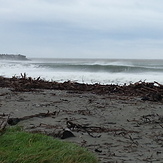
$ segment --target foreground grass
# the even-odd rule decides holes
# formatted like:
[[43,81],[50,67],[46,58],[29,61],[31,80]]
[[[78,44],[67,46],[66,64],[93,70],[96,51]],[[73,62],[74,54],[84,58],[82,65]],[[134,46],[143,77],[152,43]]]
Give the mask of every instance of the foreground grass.
[[71,143],[65,142],[43,135],[39,134],[35,134],[24,132],[19,128],[9,128],[4,134],[0,135],[0,162],[5,163],[95,163],[99,162],[97,160],[92,153],[88,152],[87,150],[76,145]]

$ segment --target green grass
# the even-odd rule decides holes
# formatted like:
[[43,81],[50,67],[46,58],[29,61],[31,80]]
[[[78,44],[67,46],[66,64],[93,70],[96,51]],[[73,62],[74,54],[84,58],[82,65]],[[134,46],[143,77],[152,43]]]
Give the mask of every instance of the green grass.
[[47,136],[39,134],[34,134],[25,132],[20,128],[13,128],[13,127],[8,129],[1,135],[0,136],[0,163],[96,163],[98,162],[94,155],[86,150],[86,149],[79,147],[79,146],[72,143],[64,142],[60,140]]

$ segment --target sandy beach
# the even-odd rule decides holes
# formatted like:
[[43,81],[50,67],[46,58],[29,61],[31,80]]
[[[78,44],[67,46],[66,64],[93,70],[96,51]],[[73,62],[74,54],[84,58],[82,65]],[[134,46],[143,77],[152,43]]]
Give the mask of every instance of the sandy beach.
[[[9,114],[11,118],[20,118],[16,125],[23,126],[25,130],[32,132],[40,132],[63,140],[64,141],[68,141],[76,143],[88,149],[97,155],[101,163],[133,163],[150,162],[161,163],[163,159],[163,154],[162,150],[163,144],[163,110],[162,101],[157,102],[149,101],[144,101],[138,96],[130,96],[107,94],[100,95],[86,91],[64,90],[56,90],[36,89],[35,91],[21,92],[14,91],[10,88],[0,88],[0,121],[5,120]],[[68,137],[63,137],[66,132],[64,131],[68,131]],[[44,113],[42,117],[40,113]]]

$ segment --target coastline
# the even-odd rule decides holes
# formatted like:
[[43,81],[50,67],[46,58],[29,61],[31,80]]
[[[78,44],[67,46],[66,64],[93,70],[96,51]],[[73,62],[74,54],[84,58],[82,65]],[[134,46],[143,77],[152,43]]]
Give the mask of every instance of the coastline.
[[[162,112],[162,101],[142,100],[142,94],[136,94],[131,95],[132,92],[122,91],[122,87],[120,87],[121,92],[118,90],[119,86],[113,87],[118,89],[114,92],[103,91],[109,86],[104,86],[98,85],[98,89],[87,85],[88,89],[86,91],[82,84],[82,90],[71,87],[75,85],[70,83],[71,88],[64,85],[69,85],[68,83],[64,83],[60,84],[60,87],[52,88],[52,85],[48,84],[50,82],[42,81],[41,83],[40,79],[30,79],[22,75],[22,78],[18,79],[6,79],[1,77],[0,82],[0,105],[1,109],[0,118],[1,121],[5,119],[10,113],[10,118],[18,118],[27,117],[16,124],[22,126],[23,126],[25,130],[32,132],[39,132],[58,138],[68,129],[76,137],[70,137],[62,140],[67,141],[74,142],[90,150],[95,153],[102,163],[113,162],[131,162],[129,163],[151,161],[160,162],[163,158],[162,147],[163,143],[162,138],[163,133],[162,128],[163,117]],[[43,88],[45,84],[48,89]],[[22,89],[22,85],[27,86]],[[20,85],[19,89],[15,89]],[[40,113],[44,113],[41,117]],[[28,84],[30,80],[31,85]],[[151,88],[150,89],[155,90],[155,88]],[[138,85],[139,89],[140,90],[140,85]]]
[[17,54],[19,55],[13,54],[0,54],[0,60],[16,60],[27,61],[30,59],[27,59],[25,55]]

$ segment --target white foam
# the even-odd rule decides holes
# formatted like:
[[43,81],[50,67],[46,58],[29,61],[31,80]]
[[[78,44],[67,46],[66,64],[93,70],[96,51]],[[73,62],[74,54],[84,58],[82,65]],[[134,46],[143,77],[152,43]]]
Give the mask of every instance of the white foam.
[[67,81],[69,80],[78,82],[83,83],[87,83],[92,84],[96,83],[105,84],[122,84],[127,83],[125,84],[134,83],[140,81],[144,81],[151,82],[156,81],[162,83],[163,83],[163,73],[161,72],[131,73],[124,73],[126,72],[120,73],[99,72],[94,72],[74,71],[63,71],[62,69],[58,70],[50,69],[41,67],[40,68],[38,64],[32,64],[35,62],[8,62],[4,61],[0,63],[0,75],[5,77],[20,76],[21,73],[26,73],[28,77],[36,78],[40,77],[43,79],[52,81],[50,80],[61,82]]

